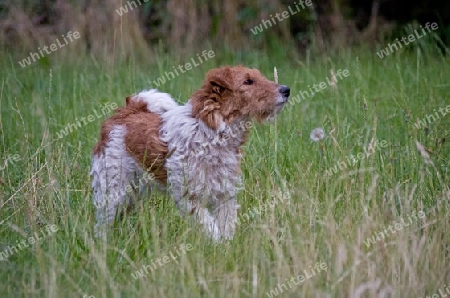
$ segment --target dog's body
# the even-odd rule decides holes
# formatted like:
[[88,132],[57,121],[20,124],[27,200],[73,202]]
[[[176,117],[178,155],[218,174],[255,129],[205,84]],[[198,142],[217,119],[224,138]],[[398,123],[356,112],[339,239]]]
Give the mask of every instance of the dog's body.
[[254,119],[261,121],[272,119],[281,111],[289,96],[289,88],[267,80],[256,70],[238,66],[215,69],[209,72],[201,89],[195,92],[185,105],[179,106],[168,94],[150,90],[127,98],[126,106],[118,109],[115,114],[103,123],[100,140],[93,150],[91,175],[93,176],[94,202],[96,206],[97,232],[105,224],[113,221],[119,207],[127,202],[129,185],[138,185],[138,190],[147,189],[153,181],[142,183],[144,174],[149,173],[156,184],[168,186],[180,211],[184,214],[193,214],[209,236],[216,240],[233,238],[238,207],[236,197],[241,185],[240,161],[241,157],[240,148],[246,139],[250,121]]

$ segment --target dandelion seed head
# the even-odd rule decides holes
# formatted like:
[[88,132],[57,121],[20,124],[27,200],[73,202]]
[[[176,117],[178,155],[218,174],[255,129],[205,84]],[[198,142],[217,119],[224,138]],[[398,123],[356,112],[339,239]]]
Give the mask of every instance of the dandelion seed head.
[[317,142],[325,138],[325,136],[326,136],[324,131],[323,128],[315,128],[315,129],[311,131],[310,137],[312,141]]

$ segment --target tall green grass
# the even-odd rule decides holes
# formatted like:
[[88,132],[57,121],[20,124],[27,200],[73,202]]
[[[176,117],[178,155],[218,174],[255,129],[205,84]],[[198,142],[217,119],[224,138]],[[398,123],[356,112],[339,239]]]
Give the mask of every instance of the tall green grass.
[[[110,229],[107,242],[93,238],[94,219],[90,185],[90,151],[98,138],[101,122],[107,115],[99,117],[62,138],[56,136],[61,129],[99,111],[107,102],[122,105],[129,94],[151,86],[154,79],[195,55],[161,54],[146,61],[122,60],[105,62],[86,55],[60,51],[23,69],[16,63],[23,55],[8,52],[1,56],[2,74],[0,82],[0,166],[7,165],[0,172],[0,253],[45,229],[47,225],[55,225],[59,230],[15,253],[6,260],[0,261],[0,297],[209,297],[269,297],[269,292],[279,286],[284,291],[275,297],[420,297],[437,293],[450,283],[450,224],[449,220],[450,178],[450,114],[430,122],[426,128],[417,129],[413,123],[450,104],[450,60],[430,46],[412,46],[381,59],[369,48],[347,49],[331,56],[308,54],[304,57],[284,54],[283,50],[269,52],[237,52],[215,49],[216,57],[159,87],[183,104],[200,85],[207,70],[226,64],[241,64],[258,68],[269,78],[273,79],[273,67],[277,66],[280,83],[290,86],[292,97],[329,77],[331,70],[347,69],[351,75],[338,81],[337,88],[328,87],[313,96],[287,107],[273,125],[259,124],[253,126],[242,166],[245,188],[240,194],[241,214],[245,214],[234,239],[228,243],[216,245],[210,242],[193,223],[180,217],[169,195],[161,192],[142,199],[132,211]],[[132,273],[180,248],[184,243],[193,249],[157,268],[145,278],[134,279]],[[378,146],[372,154],[331,175],[326,171],[348,157],[365,151],[374,140],[385,141],[386,147]],[[363,241],[422,210],[426,217],[412,219],[409,224],[368,246]],[[290,280],[311,270],[317,263],[325,263],[327,268],[301,282]],[[309,134],[315,127],[323,127],[328,137],[319,142],[311,141]],[[431,163],[417,151],[416,140],[427,147]]]

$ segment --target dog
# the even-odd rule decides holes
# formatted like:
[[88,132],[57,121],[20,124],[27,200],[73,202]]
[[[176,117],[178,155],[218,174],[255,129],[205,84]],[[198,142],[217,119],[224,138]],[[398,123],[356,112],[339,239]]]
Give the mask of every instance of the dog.
[[137,193],[159,186],[168,188],[178,208],[183,216],[192,215],[209,237],[217,241],[232,239],[235,233],[235,223],[239,206],[237,202],[237,195],[242,186],[240,164],[243,153],[241,149],[247,138],[252,121],[264,122],[273,120],[281,111],[288,100],[290,93],[289,87],[278,84],[263,77],[259,71],[241,66],[228,66],[210,70],[206,75],[203,85],[191,97],[185,105],[178,105],[171,96],[154,89],[126,97],[126,105],[117,109],[113,115],[102,124],[100,139],[92,150],[92,167],[91,172],[97,223],[95,229],[97,236],[105,232],[104,227],[112,223],[122,207],[131,204],[130,190]]

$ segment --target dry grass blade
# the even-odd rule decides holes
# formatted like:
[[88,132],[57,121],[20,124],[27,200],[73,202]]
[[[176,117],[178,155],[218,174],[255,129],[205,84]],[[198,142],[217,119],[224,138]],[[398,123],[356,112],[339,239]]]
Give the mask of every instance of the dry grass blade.
[[421,155],[426,165],[427,164],[433,164],[432,160],[431,159],[429,154],[425,148],[421,143],[416,140],[416,145],[417,149]]
[[331,69],[330,72],[331,79],[331,83],[330,84],[333,90],[337,90],[337,79],[333,69]]

